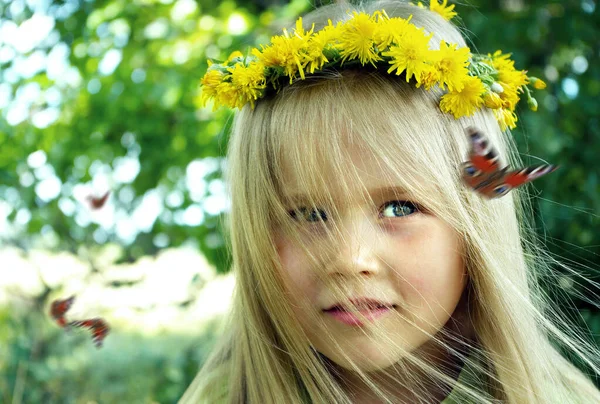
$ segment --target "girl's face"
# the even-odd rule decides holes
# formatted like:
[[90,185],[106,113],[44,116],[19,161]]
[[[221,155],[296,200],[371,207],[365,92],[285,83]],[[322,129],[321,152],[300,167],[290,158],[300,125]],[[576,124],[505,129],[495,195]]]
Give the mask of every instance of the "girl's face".
[[[322,172],[340,212],[335,224],[340,228],[347,243],[325,251],[328,236],[318,228],[327,224],[315,222],[314,217],[333,221],[326,207],[302,212],[302,204],[298,203],[288,208],[297,212],[294,219],[301,230],[303,241],[317,260],[312,260],[292,238],[280,231],[275,234],[276,245],[284,272],[283,277],[287,292],[292,300],[294,313],[315,349],[342,367],[351,369],[350,364],[335,346],[334,342],[340,345],[342,351],[364,371],[376,371],[397,363],[407,352],[414,351],[425,343],[448,322],[459,302],[467,281],[458,236],[449,226],[425,210],[420,212],[417,201],[409,201],[408,196],[398,197],[401,189],[388,189],[394,186],[382,178],[382,167],[372,160],[364,157],[357,148],[348,148],[348,155],[362,182],[367,187],[375,204],[362,202],[363,198],[352,198],[355,202],[345,201],[343,191],[336,186],[340,181],[326,172]],[[332,283],[343,289],[348,298],[371,298],[395,305],[381,316],[360,325],[351,325],[343,322],[326,309],[339,302],[331,290]],[[295,194],[300,193],[292,177],[285,177],[286,193]],[[350,190],[354,196],[363,190],[362,186]],[[381,333],[374,333],[370,325],[377,326]]]

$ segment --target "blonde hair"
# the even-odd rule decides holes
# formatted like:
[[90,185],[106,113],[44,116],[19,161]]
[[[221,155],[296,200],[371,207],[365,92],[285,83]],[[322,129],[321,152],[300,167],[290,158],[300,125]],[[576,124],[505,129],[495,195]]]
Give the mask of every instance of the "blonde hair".
[[[458,382],[455,387],[479,403],[571,403],[600,402],[600,392],[586,376],[562,356],[554,343],[569,351],[598,373],[599,350],[568,324],[560,310],[543,291],[540,281],[556,279],[553,259],[541,248],[530,223],[532,210],[526,191],[520,188],[497,200],[485,200],[463,185],[458,168],[469,152],[465,128],[472,126],[481,129],[508,164],[523,166],[510,134],[501,131],[491,111],[484,109],[472,116],[457,120],[439,110],[440,90],[424,91],[398,77],[367,69],[341,71],[294,83],[271,98],[259,101],[254,110],[247,106],[236,115],[229,145],[227,178],[232,202],[228,226],[236,285],[232,311],[226,323],[226,332],[183,397],[181,403],[271,403],[286,402],[351,403],[351,397],[341,387],[332,364],[311,347],[292,310],[281,276],[281,265],[273,238],[276,228],[291,234],[307,255],[318,262],[304,236],[291,226],[285,204],[286,183],[282,173],[291,169],[302,189],[320,196],[309,203],[316,207],[324,202],[332,205],[322,173],[325,169],[340,179],[342,186],[357,181],[353,167],[348,165],[344,145],[358,145],[382,167],[382,175],[409,191],[412,198],[424,204],[430,212],[449,225],[461,239],[464,260],[469,279],[467,294],[469,314],[476,338],[462,340],[459,344],[479,354],[484,362],[472,364],[485,376],[485,390]],[[335,4],[321,8],[304,17],[304,25],[324,26],[329,17],[334,21],[346,18],[348,8],[370,12],[384,8],[390,17],[413,15],[412,23],[434,33],[431,45],[436,46],[441,39],[466,46],[458,29],[434,13],[403,2],[381,1],[355,6]],[[406,360],[416,365],[437,382],[449,382],[447,376],[408,352]],[[368,374],[355,367],[357,373],[386,402],[394,402],[372,382]],[[431,337],[468,363],[470,357],[433,334]],[[420,381],[409,379],[402,382],[418,385]],[[332,290],[343,297],[343,290]]]

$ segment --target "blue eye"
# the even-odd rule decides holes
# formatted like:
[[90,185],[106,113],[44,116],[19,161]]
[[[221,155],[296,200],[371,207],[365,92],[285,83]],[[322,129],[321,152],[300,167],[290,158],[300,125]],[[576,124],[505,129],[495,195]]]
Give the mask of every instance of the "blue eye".
[[[398,217],[402,217],[411,215],[420,211],[419,206],[409,201],[401,200],[395,200],[393,201],[386,202],[381,210],[381,217],[385,217],[389,218],[389,216],[384,216],[386,211],[392,214],[391,218]],[[321,209],[310,209],[303,207],[297,209],[288,211],[289,215],[296,221],[306,221],[312,223],[324,222],[328,220],[327,213]]]
[[393,213],[394,217],[399,217],[408,216],[415,213],[419,212],[418,206],[409,201],[397,200],[395,201],[391,201],[386,203],[383,208],[382,212],[388,211]]
[[289,211],[290,216],[296,221],[300,215],[305,219],[310,222],[314,222],[325,221],[327,220],[327,216],[326,212],[320,209],[318,215],[314,209],[308,209],[303,207],[296,210]]

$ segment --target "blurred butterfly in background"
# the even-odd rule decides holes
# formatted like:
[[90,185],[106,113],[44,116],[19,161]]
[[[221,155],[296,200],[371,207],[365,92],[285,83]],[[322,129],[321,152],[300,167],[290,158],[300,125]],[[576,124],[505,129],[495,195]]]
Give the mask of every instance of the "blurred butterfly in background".
[[67,321],[65,315],[72,305],[76,297],[72,296],[66,299],[59,299],[52,302],[50,312],[51,317],[56,321],[59,326],[68,331],[73,327],[78,328],[86,328],[91,330],[93,342],[97,348],[101,347],[104,339],[110,330],[108,324],[101,318],[95,318],[83,320]]
[[104,195],[100,196],[94,196],[90,195],[86,197],[86,198],[90,205],[91,209],[98,210],[96,209],[101,209],[105,204],[109,196],[110,192],[111,191],[107,191]]
[[469,161],[462,164],[461,168],[463,181],[477,192],[488,198],[496,198],[505,195],[511,190],[556,170],[559,166],[547,164],[528,167],[510,171],[508,165],[500,169],[499,162],[499,157],[497,152],[489,143],[486,137],[481,132],[474,128],[469,128],[467,131],[471,146],[469,157]]
[[69,297],[69,298],[61,300],[56,300],[52,302],[51,307],[50,313],[52,318],[56,321],[59,326],[64,327],[67,325],[66,320],[64,316],[65,314],[70,308],[74,300],[74,296]]
[[101,347],[104,339],[108,333],[110,329],[105,321],[101,318],[92,318],[94,319],[80,320],[72,321],[67,324],[67,327],[73,327],[86,328],[90,329],[92,336],[93,342],[97,348]]

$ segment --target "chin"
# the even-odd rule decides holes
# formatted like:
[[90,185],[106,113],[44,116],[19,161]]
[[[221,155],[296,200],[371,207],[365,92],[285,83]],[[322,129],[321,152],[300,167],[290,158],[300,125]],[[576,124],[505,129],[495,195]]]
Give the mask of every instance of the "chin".
[[[319,351],[338,366],[350,371],[355,371],[352,365],[353,364],[363,371],[366,372],[373,372],[382,370],[392,366],[402,359],[402,355],[389,349],[381,349],[378,347],[370,347],[365,349],[361,349],[357,346],[355,350],[346,350],[346,354],[347,358],[337,353]],[[348,359],[352,360],[352,364],[350,363]]]

